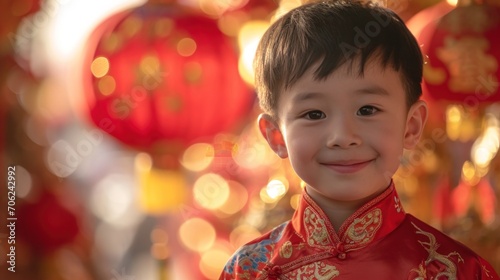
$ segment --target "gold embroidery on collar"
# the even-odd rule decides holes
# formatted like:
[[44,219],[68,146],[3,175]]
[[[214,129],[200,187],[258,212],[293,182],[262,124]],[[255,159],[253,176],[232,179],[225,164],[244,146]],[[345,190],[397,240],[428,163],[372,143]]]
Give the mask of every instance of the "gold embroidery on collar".
[[412,222],[412,225],[417,229],[416,233],[424,236],[428,238],[428,242],[417,240],[424,248],[429,254],[426,260],[421,265],[420,263],[419,269],[412,269],[411,272],[415,272],[419,275],[414,279],[427,279],[426,271],[425,267],[429,266],[429,264],[434,262],[438,262],[444,265],[444,270],[437,273],[432,279],[438,279],[443,276],[450,280],[457,280],[457,267],[451,257],[456,255],[457,259],[457,262],[465,262],[461,256],[458,252],[454,251],[446,255],[441,254],[437,252],[438,247],[439,249],[440,244],[436,242],[436,238],[432,233],[423,231],[417,226]]
[[335,278],[340,275],[339,271],[335,266],[326,264],[320,261],[313,263],[300,267],[300,268],[286,274],[286,279],[310,279],[325,280],[329,280]]
[[281,247],[279,251],[279,253],[282,258],[286,258],[286,259],[290,258],[293,252],[293,247],[291,241],[286,241]]
[[398,197],[396,196],[394,196],[394,198],[395,208],[398,213],[402,212],[402,208],[403,209],[401,205],[401,203]]
[[332,244],[327,231],[324,220],[320,217],[314,212],[312,211],[310,207],[307,207],[304,212],[304,225],[307,232],[308,244],[312,246],[315,245],[322,245],[324,246]]
[[367,213],[363,216],[355,219],[353,223],[348,227],[345,244],[364,245],[372,241],[376,233],[380,228],[382,224],[382,210],[376,208],[371,211]]

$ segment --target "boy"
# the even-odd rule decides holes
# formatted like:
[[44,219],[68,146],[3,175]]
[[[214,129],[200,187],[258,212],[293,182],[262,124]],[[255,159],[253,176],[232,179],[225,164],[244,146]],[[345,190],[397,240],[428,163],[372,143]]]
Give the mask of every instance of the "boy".
[[332,1],[304,5],[291,11],[275,22],[262,38],[256,56],[256,84],[263,113],[258,120],[260,130],[272,149],[282,158],[288,158],[297,174],[306,184],[298,207],[292,219],[239,249],[229,261],[219,279],[435,279],[500,279],[492,267],[484,260],[469,249],[411,215],[404,212],[391,178],[398,168],[403,150],[415,147],[421,135],[427,116],[427,105],[420,99],[423,61],[419,46],[403,22],[395,13],[373,4],[350,1]]

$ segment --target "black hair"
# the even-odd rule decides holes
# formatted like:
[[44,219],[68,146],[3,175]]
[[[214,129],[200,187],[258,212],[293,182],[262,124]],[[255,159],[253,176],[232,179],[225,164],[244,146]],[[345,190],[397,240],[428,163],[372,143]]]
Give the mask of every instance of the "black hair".
[[383,67],[391,66],[394,70],[401,73],[401,78],[407,96],[406,101],[408,108],[420,98],[422,92],[421,86],[423,63],[423,57],[418,43],[403,21],[397,14],[390,10],[373,3],[368,2],[339,0],[311,3],[300,6],[285,14],[271,25],[262,38],[259,44],[254,62],[256,87],[262,110],[274,116],[279,96],[282,91],[290,87],[314,64],[319,62],[319,66],[314,73],[316,79],[320,80],[326,78],[344,63],[352,63],[359,61],[358,75],[363,76],[365,65],[370,58],[377,58]]

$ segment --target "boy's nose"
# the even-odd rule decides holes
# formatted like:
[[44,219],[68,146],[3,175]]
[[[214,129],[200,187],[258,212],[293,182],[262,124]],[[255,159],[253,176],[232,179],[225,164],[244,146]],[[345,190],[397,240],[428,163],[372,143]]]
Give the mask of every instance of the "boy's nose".
[[343,119],[338,119],[332,123],[331,127],[328,131],[327,146],[329,148],[342,148],[344,149],[352,147],[357,146],[361,143],[361,139],[356,128],[355,121],[347,118],[341,118]]

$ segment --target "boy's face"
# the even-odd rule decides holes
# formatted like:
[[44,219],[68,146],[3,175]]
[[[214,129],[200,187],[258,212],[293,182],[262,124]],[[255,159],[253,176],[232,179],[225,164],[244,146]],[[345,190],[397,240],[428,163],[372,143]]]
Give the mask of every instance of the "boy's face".
[[308,193],[317,200],[330,200],[363,204],[386,189],[399,165],[403,150],[413,148],[419,140],[426,119],[427,111],[425,103],[419,101],[408,110],[404,90],[399,73],[389,67],[383,68],[377,60],[371,60],[366,65],[363,77],[349,73],[346,63],[325,80],[317,81],[312,77],[316,66],[311,68],[289,89],[282,92],[278,103],[277,122],[267,115],[262,115],[259,121],[261,131],[273,150],[282,158],[288,157],[296,173],[307,185]]

